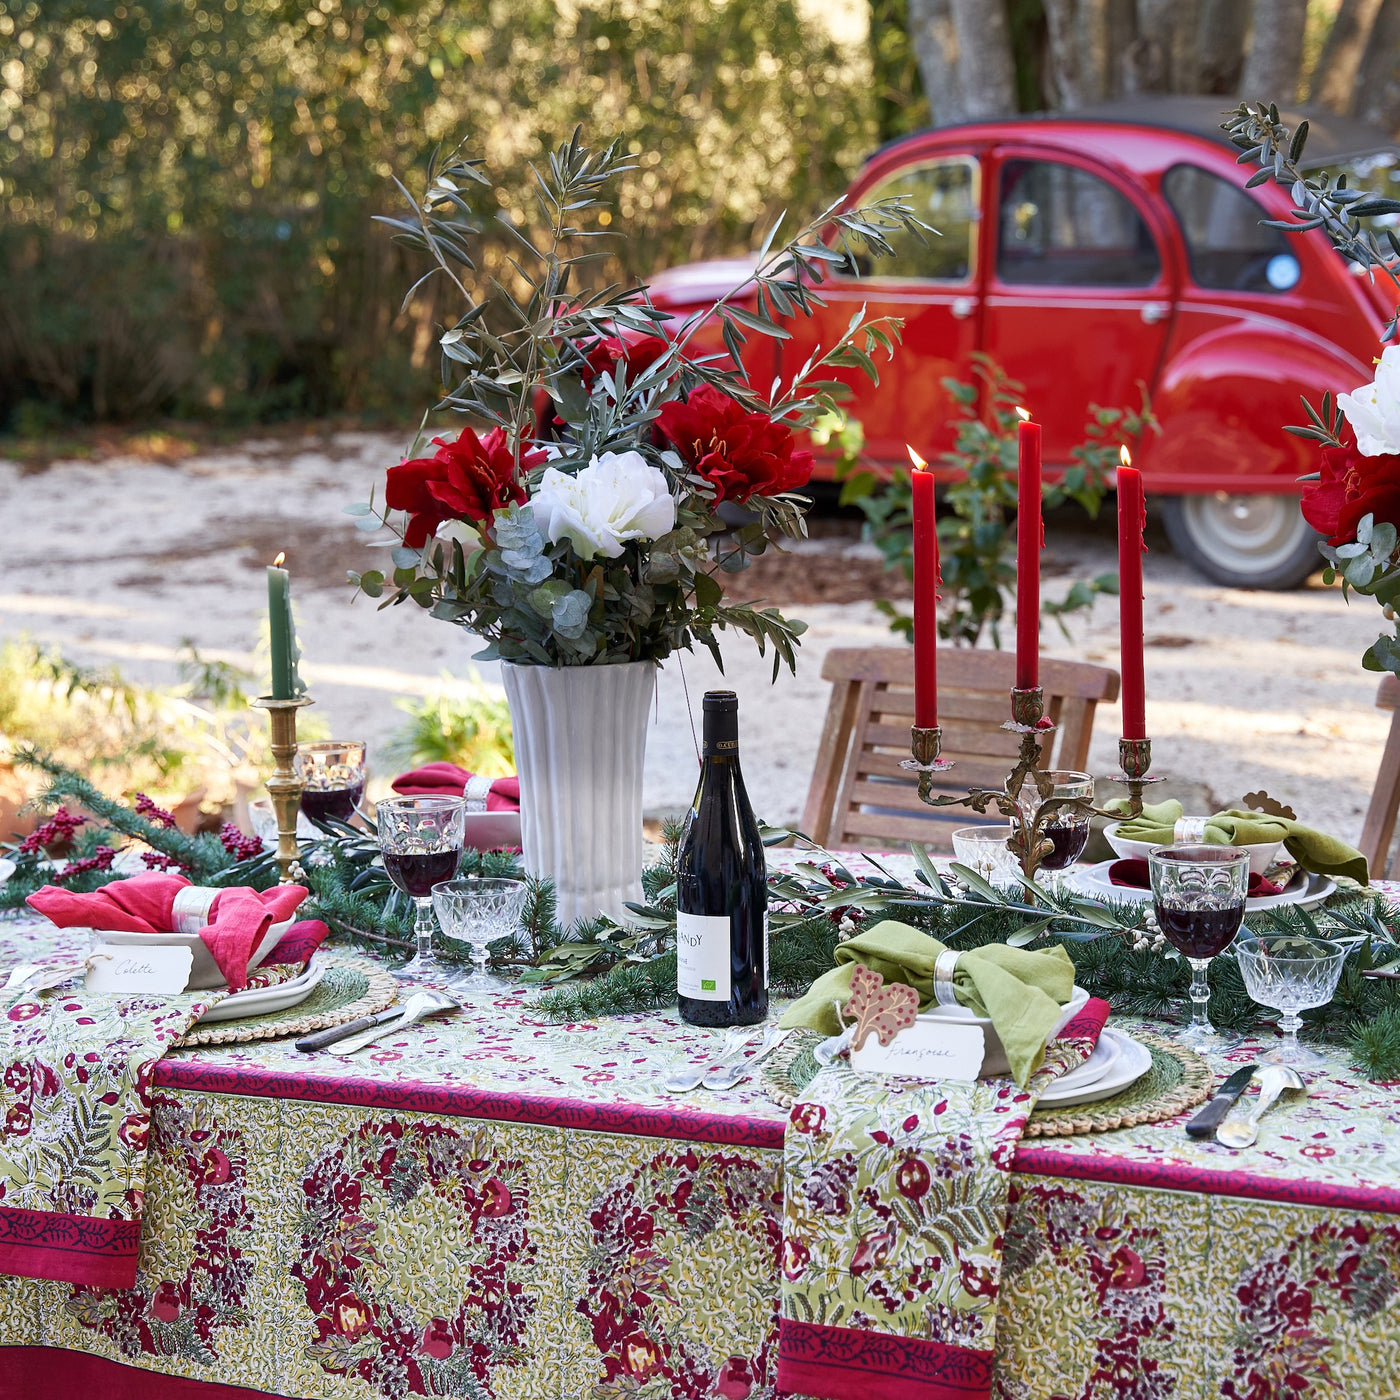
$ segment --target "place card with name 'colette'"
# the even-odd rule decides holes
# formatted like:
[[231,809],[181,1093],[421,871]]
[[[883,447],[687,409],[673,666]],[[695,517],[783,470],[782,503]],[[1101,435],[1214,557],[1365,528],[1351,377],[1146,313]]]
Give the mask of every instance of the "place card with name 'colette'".
[[172,994],[183,992],[189,979],[193,955],[189,946],[153,944],[147,947],[98,943],[92,951],[85,986],[88,992],[117,994],[128,993]]

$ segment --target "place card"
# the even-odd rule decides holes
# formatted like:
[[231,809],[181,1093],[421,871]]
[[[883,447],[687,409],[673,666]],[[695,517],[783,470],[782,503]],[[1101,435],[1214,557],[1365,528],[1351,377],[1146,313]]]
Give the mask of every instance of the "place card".
[[98,993],[135,993],[170,994],[184,992],[190,976],[193,954],[189,946],[167,945],[133,946],[98,943],[89,956],[90,965],[85,982],[86,991]]
[[851,1052],[851,1065],[858,1071],[926,1078],[971,1081],[978,1077],[986,1053],[982,1026],[958,1021],[919,1018],[914,1025],[900,1031],[888,1045],[881,1045],[873,1035],[861,1048]]

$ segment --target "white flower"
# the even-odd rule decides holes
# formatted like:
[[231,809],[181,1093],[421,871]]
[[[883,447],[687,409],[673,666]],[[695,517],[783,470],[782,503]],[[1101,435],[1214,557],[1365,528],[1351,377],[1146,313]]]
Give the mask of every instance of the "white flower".
[[1359,451],[1366,456],[1400,453],[1400,345],[1384,349],[1373,383],[1358,388],[1353,394],[1338,394],[1337,402],[1355,433]]
[[553,467],[547,468],[531,502],[538,527],[552,544],[567,538],[581,559],[620,557],[628,541],[656,539],[670,531],[675,525],[675,505],[665,475],[635,451],[596,455],[588,466],[572,477]]

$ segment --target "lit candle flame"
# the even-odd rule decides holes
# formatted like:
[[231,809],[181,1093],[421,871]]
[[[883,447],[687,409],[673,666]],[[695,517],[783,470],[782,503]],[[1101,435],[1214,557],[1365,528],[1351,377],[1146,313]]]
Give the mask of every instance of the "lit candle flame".
[[926,460],[919,455],[911,445],[906,444],[906,449],[911,462],[915,470],[922,471],[928,470],[928,464]]
[[274,567],[280,567],[284,562],[286,556],[284,551],[279,551],[273,562]]
[[1127,445],[1120,445],[1120,461],[1121,465],[1127,467],[1131,466],[1131,455]]
[[1027,409],[1020,406],[1016,406],[1015,411],[1022,421],[1027,422],[1031,421],[1031,413]]

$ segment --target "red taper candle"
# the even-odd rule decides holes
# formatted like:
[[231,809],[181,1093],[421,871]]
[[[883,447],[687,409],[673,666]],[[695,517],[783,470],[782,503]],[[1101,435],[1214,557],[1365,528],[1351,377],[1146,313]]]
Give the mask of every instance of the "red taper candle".
[[909,446],[907,450],[912,463],[913,597],[915,695],[915,726],[924,728],[937,727],[937,683],[938,603],[941,580],[933,475],[924,459]]
[[1029,690],[1038,686],[1040,577],[1040,553],[1044,546],[1042,500],[1041,427],[1030,420],[1029,411],[1018,407],[1016,411],[1022,420],[1018,426],[1017,606],[1016,689]]
[[1132,467],[1128,448],[1120,448],[1121,465],[1117,473],[1120,618],[1120,659],[1122,710],[1122,738],[1129,740],[1146,739],[1143,606],[1143,554],[1146,550],[1144,534],[1146,520],[1145,501],[1140,471]]

